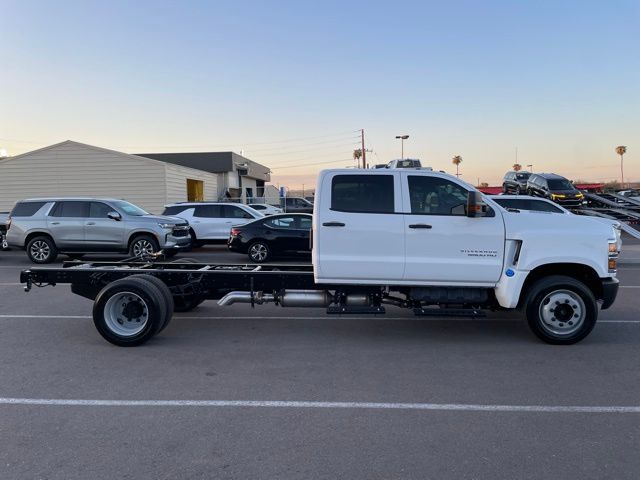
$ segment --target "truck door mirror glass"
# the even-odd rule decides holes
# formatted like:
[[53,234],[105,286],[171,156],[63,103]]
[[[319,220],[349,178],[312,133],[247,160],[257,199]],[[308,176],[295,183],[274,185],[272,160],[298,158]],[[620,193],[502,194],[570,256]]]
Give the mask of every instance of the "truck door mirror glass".
[[107,216],[108,218],[116,221],[120,221],[122,217],[121,216],[118,212],[114,211],[112,211],[107,214]]
[[482,217],[487,216],[488,207],[484,201],[482,197],[482,193],[477,191],[469,191],[468,193],[466,213],[468,217],[473,218],[478,217]]

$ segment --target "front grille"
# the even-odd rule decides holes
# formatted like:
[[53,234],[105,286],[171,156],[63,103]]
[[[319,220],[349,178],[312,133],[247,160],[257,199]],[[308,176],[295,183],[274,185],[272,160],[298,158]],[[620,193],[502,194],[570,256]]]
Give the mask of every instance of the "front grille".
[[176,226],[173,228],[173,232],[172,232],[174,237],[185,237],[189,235],[189,227],[187,226]]

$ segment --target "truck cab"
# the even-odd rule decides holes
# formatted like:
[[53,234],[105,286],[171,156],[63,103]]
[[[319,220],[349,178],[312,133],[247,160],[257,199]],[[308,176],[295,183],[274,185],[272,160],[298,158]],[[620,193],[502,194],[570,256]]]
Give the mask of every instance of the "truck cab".
[[[375,285],[405,291],[411,300],[422,301],[427,298],[443,303],[457,291],[461,296],[461,304],[472,304],[471,298],[484,298],[496,308],[532,307],[529,296],[540,290],[545,282],[579,282],[587,293],[607,309],[613,302],[617,291],[616,266],[619,244],[613,226],[582,216],[537,215],[524,211],[508,211],[455,176],[423,169],[407,170],[372,169],[359,171],[342,169],[321,171],[318,181],[313,226],[313,261],[315,280],[318,284]],[[567,296],[561,293],[539,300],[575,304],[576,314],[581,315],[591,301],[574,294]],[[540,311],[549,323],[564,323],[560,329],[573,326],[573,321],[559,322],[554,313]],[[571,286],[562,284],[556,291],[571,290]]]

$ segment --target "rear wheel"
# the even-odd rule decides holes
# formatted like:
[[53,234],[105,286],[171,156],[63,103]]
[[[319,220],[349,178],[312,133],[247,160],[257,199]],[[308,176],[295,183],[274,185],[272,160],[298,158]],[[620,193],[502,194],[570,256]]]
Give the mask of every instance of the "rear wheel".
[[114,281],[103,288],[96,298],[93,309],[93,317],[95,326],[102,337],[109,342],[118,346],[137,346],[146,342],[161,330],[167,314],[167,305],[162,293],[158,287],[145,279],[129,277]]
[[165,329],[169,324],[172,318],[175,306],[172,294],[168,286],[160,279],[151,275],[141,274],[137,275],[133,275],[127,278],[138,278],[148,282],[156,286],[162,295],[166,306],[166,313],[161,327],[158,332],[159,333]]
[[532,286],[525,307],[528,324],[533,333],[547,343],[562,345],[577,343],[588,335],[595,325],[598,313],[596,300],[590,289],[583,283],[571,277],[557,275],[539,279]]
[[131,257],[144,257],[158,252],[159,248],[158,241],[157,243],[156,239],[148,235],[143,235],[135,238],[131,241],[129,252]]
[[261,241],[256,241],[249,246],[248,251],[248,255],[250,260],[257,263],[261,263],[266,262],[270,258],[271,254],[269,247],[265,242]]
[[42,264],[50,263],[56,260],[58,253],[57,247],[52,239],[47,236],[38,236],[33,238],[28,242],[26,250],[29,258],[33,263]]

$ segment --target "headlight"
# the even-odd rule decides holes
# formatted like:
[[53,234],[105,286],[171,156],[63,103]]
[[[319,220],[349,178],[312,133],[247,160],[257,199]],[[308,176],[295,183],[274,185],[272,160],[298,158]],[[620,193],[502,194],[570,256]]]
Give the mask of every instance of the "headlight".
[[164,223],[160,223],[158,224],[161,228],[169,230],[173,230],[174,224]]

